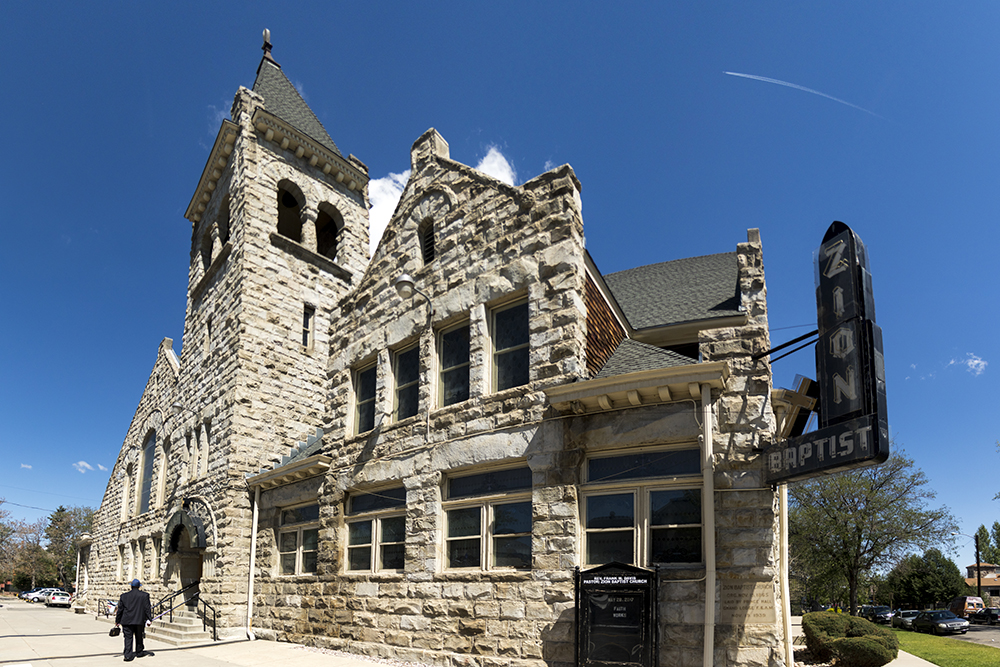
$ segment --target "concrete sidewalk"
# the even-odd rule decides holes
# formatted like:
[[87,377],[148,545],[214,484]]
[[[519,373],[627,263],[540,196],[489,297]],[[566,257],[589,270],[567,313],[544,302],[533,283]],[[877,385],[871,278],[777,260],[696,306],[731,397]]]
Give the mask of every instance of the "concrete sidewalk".
[[[0,665],[7,667],[105,667],[113,662],[123,662],[123,641],[120,636],[114,638],[107,636],[112,624],[88,614],[76,614],[69,610],[3,598],[0,610]],[[324,652],[319,649],[281,642],[243,640],[213,643],[191,647],[176,647],[147,638],[144,648],[154,654],[140,659],[137,664],[147,667],[213,667],[236,666],[253,667],[264,665],[271,667],[374,667],[375,661]]]

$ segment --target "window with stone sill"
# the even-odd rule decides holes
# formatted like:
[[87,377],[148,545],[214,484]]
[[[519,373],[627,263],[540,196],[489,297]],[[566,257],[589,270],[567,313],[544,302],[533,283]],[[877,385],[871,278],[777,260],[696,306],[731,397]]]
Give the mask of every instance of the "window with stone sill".
[[528,302],[525,300],[494,309],[491,319],[493,350],[493,390],[499,391],[527,384],[529,380],[529,343]]
[[303,313],[301,339],[303,349],[310,350],[313,348],[315,323],[315,307],[309,304],[305,304],[303,308]]
[[393,363],[395,387],[395,395],[393,411],[393,421],[400,421],[417,414],[419,406],[419,377],[420,367],[419,348],[416,344],[393,354]]
[[702,562],[702,488],[700,482],[700,449],[688,448],[633,453],[589,458],[587,462],[586,476],[588,483],[581,498],[584,529],[584,563],[589,566],[615,561],[647,567],[659,564],[689,564]]
[[439,405],[443,407],[467,400],[470,395],[470,328],[468,322],[445,330],[438,335],[438,342],[440,366],[440,382]]
[[402,571],[405,561],[405,525],[406,493],[403,485],[386,489],[350,494],[347,501],[347,571]]
[[375,422],[377,366],[373,363],[354,372],[355,395],[355,409],[356,415],[355,432],[360,434],[372,430]]
[[450,569],[471,569],[488,570],[511,569],[530,569],[532,518],[531,495],[531,470],[527,466],[510,469],[495,470],[476,474],[450,477],[447,481],[447,500],[443,505],[446,520],[445,539],[446,567]]
[[278,537],[279,575],[313,574],[317,573],[319,504],[311,504],[281,510],[280,527]]

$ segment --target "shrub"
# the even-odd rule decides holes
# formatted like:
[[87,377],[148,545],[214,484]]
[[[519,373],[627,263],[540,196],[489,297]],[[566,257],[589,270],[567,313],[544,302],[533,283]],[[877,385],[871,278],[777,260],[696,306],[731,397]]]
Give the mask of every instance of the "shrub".
[[881,667],[896,658],[898,654],[898,640],[890,630],[878,626],[864,619],[827,612],[815,612],[804,615],[802,623],[808,649],[818,659],[827,661],[836,656],[838,664],[844,667]]

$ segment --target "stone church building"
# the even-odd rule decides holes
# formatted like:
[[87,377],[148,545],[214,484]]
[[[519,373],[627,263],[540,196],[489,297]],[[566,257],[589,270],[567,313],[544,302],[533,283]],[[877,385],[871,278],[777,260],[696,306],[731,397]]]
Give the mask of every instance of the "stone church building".
[[[369,259],[367,165],[341,150],[288,80],[267,45],[252,89],[240,88],[196,184],[186,216],[193,226],[182,352],[163,339],[81,557],[81,590],[91,612],[139,578],[155,600],[183,589],[217,611],[219,636],[282,640],[454,667],[567,667],[575,661],[574,571],[617,561],[658,571],[659,665],[784,665],[777,492],[763,483],[762,449],[775,439],[777,429],[768,357],[769,341],[761,240],[756,229],[710,256],[676,259],[603,276],[585,248],[579,181],[568,164],[513,187],[449,158],[448,142],[432,128],[416,139],[411,150],[412,174],[378,247]],[[726,586],[752,587],[765,612],[751,616]]]

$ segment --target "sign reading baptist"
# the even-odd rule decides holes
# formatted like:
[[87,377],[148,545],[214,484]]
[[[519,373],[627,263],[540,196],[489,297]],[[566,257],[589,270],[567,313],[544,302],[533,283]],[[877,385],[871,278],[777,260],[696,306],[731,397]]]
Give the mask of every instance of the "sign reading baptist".
[[828,229],[815,256],[819,337],[816,350],[817,377],[820,390],[820,428],[816,431],[775,444],[767,450],[767,479],[772,485],[884,462],[889,454],[884,365],[881,328],[875,323],[874,300],[867,251],[860,238],[844,223],[835,220]]

